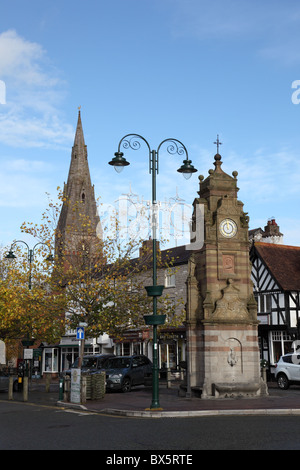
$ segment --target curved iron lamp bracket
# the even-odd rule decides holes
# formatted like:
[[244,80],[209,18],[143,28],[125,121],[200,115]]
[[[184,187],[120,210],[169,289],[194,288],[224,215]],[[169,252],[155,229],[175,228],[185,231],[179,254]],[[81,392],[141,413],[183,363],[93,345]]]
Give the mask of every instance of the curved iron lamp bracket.
[[167,152],[172,155],[178,154],[179,156],[185,155],[188,161],[188,153],[186,148],[182,142],[177,139],[171,138],[166,139],[161,142],[158,147],[156,151],[151,149],[149,144],[145,138],[138,134],[128,134],[120,140],[118,148],[119,153],[121,146],[126,149],[139,150],[141,146],[139,139],[146,143],[149,151],[149,174],[153,169],[158,175],[159,169],[159,153],[161,146],[167,142],[171,143],[167,146]]

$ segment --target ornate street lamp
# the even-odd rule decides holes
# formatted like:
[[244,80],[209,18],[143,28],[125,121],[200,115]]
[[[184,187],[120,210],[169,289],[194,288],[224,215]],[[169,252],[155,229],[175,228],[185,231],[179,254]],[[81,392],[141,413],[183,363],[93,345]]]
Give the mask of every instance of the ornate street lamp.
[[162,145],[168,142],[167,150],[169,154],[174,155],[186,156],[181,167],[177,171],[183,174],[186,179],[190,177],[193,173],[197,172],[188,156],[187,148],[178,140],[169,138],[162,141],[156,150],[151,150],[149,143],[141,136],[137,134],[128,134],[119,141],[118,151],[114,155],[116,156],[109,162],[118,173],[126,166],[130,164],[124,157],[124,153],[120,151],[121,147],[128,149],[138,150],[141,145],[140,141],[146,142],[149,152],[149,173],[152,174],[152,229],[153,251],[153,286],[145,286],[148,296],[153,297],[153,314],[143,316],[147,325],[153,325],[153,376],[151,409],[160,409],[159,396],[158,367],[158,355],[157,332],[157,326],[164,324],[166,315],[157,315],[157,297],[161,296],[163,291],[164,286],[157,285],[157,249],[156,245],[157,213],[156,186],[156,174],[158,174],[159,162],[159,152]]
[[[47,244],[42,242],[38,242],[31,250],[28,245],[25,241],[19,240],[12,244],[8,253],[5,258],[10,261],[12,261],[16,259],[17,258],[12,249],[14,245],[18,243],[22,243],[26,245],[28,253],[29,271],[28,287],[30,291],[32,287],[32,263],[34,259],[34,252],[35,248],[39,245],[43,245],[48,246]],[[22,345],[28,347],[34,344],[34,339],[30,339],[29,334],[27,339],[22,340]],[[46,259],[46,261],[51,262],[55,261],[49,247],[50,252]]]
[[[29,277],[28,286],[30,290],[32,286],[31,271],[31,266],[34,259],[34,252],[35,248],[39,245],[43,245],[48,246],[47,244],[42,242],[38,242],[31,250],[28,245],[25,241],[19,240],[18,240],[11,245],[9,252],[6,256],[5,258],[11,261],[12,261],[17,258],[16,257],[12,249],[14,245],[18,243],[22,243],[26,245],[28,252],[29,272]],[[49,254],[46,259],[46,261],[50,262],[54,262],[54,258],[49,248],[50,253]]]

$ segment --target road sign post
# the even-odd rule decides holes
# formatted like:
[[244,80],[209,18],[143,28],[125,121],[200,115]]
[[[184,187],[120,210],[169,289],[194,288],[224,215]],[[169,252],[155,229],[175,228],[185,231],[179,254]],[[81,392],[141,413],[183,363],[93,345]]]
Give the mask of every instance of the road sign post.
[[81,326],[76,329],[76,337],[79,341],[79,357],[78,368],[81,369],[82,360],[84,352],[85,334],[85,332],[84,327]]

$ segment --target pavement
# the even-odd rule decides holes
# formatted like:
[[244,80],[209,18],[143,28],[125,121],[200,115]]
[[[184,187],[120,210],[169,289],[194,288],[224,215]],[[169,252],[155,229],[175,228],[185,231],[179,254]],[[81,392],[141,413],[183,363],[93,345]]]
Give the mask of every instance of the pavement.
[[[287,390],[280,390],[275,382],[268,383],[269,395],[264,397],[244,398],[221,398],[203,399],[195,397],[189,398],[178,396],[179,382],[173,381],[169,389],[164,381],[159,384],[159,397],[160,409],[156,410],[150,409],[152,400],[152,388],[143,386],[135,387],[129,393],[115,392],[106,393],[102,399],[94,400],[88,400],[83,404],[74,404],[60,400],[58,382],[51,384],[47,393],[45,384],[37,380],[32,380],[30,384],[27,403],[33,405],[61,407],[65,409],[69,408],[94,413],[119,416],[149,418],[184,417],[232,415],[300,415],[300,386],[292,386]],[[23,402],[23,392],[14,392],[13,402]],[[8,392],[0,392],[0,401],[8,400]]]

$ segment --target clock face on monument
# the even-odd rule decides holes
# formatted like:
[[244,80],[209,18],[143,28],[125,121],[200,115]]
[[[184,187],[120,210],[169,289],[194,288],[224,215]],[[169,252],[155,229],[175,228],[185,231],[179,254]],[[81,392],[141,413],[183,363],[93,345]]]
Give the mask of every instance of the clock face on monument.
[[223,237],[227,238],[231,238],[235,236],[237,232],[237,224],[231,219],[227,218],[223,220],[222,220],[219,226],[220,233],[221,233]]

